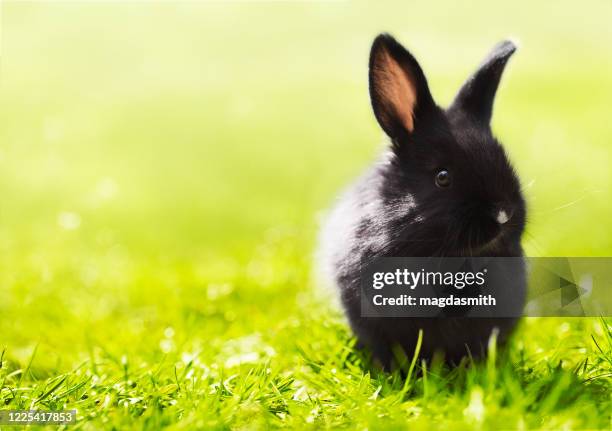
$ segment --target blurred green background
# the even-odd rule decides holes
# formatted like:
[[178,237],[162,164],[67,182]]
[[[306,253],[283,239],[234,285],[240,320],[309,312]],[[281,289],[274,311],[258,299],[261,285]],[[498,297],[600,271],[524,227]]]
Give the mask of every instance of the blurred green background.
[[[445,105],[491,47],[502,38],[513,37],[521,46],[507,69],[496,101],[493,125],[520,173],[529,204],[529,226],[523,243],[529,256],[584,256],[612,254],[612,122],[609,118],[612,95],[612,1],[570,2],[216,2],[66,2],[4,2],[0,4],[0,343],[15,368],[27,364],[37,344],[33,381],[69,371],[81,360],[101,361],[126,357],[135,363],[156,364],[163,356],[199,352],[203,362],[219,364],[232,358],[254,363],[274,356],[281,369],[299,362],[295,342],[306,333],[325,334],[325,324],[307,325],[315,316],[331,314],[312,299],[311,262],[318,221],[337,193],[380,152],[383,136],[371,113],[367,90],[367,60],[371,40],[381,31],[391,32],[419,58],[437,103]],[[585,341],[590,337],[578,321],[567,333]],[[557,323],[545,323],[542,339],[559,333]]]

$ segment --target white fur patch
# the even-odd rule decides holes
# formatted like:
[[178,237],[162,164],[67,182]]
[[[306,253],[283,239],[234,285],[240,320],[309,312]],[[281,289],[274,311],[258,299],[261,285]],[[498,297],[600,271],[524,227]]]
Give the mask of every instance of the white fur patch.
[[504,210],[500,210],[497,215],[497,217],[496,219],[499,224],[505,224],[509,219],[508,215],[507,214]]

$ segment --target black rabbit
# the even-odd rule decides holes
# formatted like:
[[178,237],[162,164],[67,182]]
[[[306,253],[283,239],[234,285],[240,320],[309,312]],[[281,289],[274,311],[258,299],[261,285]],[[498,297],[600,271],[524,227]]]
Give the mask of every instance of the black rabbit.
[[[389,34],[381,34],[375,40],[371,49],[369,65],[369,90],[374,113],[380,125],[391,140],[381,157],[339,200],[322,231],[321,257],[326,270],[337,286],[349,321],[361,344],[367,345],[386,368],[392,363],[392,345],[400,345],[410,357],[414,351],[420,328],[425,332],[420,355],[428,359],[437,351],[443,351],[448,362],[456,362],[468,354],[476,357],[483,354],[492,331],[497,328],[499,341],[503,342],[516,324],[515,318],[479,319],[457,318],[418,319],[414,318],[365,318],[360,315],[359,279],[361,260],[390,256],[418,257],[437,256],[523,256],[520,241],[526,218],[526,208],[519,181],[501,145],[492,134],[490,126],[494,97],[506,62],[516,49],[513,43],[505,40],[496,46],[473,75],[464,84],[449,108],[445,110],[437,106],[430,93],[424,73],[413,56]],[[524,266],[517,278],[516,295],[525,298]]]

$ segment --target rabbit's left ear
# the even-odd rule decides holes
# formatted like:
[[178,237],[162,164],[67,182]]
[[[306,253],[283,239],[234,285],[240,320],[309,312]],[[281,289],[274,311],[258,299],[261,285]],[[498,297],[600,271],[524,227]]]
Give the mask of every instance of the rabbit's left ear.
[[496,45],[482,63],[475,73],[467,80],[459,91],[448,111],[461,111],[466,114],[471,118],[486,126],[490,123],[495,95],[503,72],[507,62],[510,57],[516,50],[516,46],[510,41],[503,41]]
[[428,112],[436,106],[430,93],[424,73],[415,58],[398,42],[391,36],[387,34],[381,34],[374,41],[371,49],[369,67],[369,90],[374,113],[382,129],[393,139],[412,134],[419,127],[419,123],[427,117]]

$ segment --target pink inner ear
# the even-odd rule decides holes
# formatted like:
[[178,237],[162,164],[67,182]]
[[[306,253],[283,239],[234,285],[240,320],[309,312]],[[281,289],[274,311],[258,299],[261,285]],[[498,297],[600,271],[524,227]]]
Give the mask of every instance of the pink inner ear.
[[384,107],[384,115],[389,117],[382,120],[389,124],[399,121],[404,126],[407,131],[412,132],[414,128],[413,114],[416,101],[416,89],[414,83],[414,79],[407,70],[403,69],[395,59],[388,53],[386,49],[381,49],[375,60],[373,69],[375,86],[377,91],[380,96],[380,100]]

